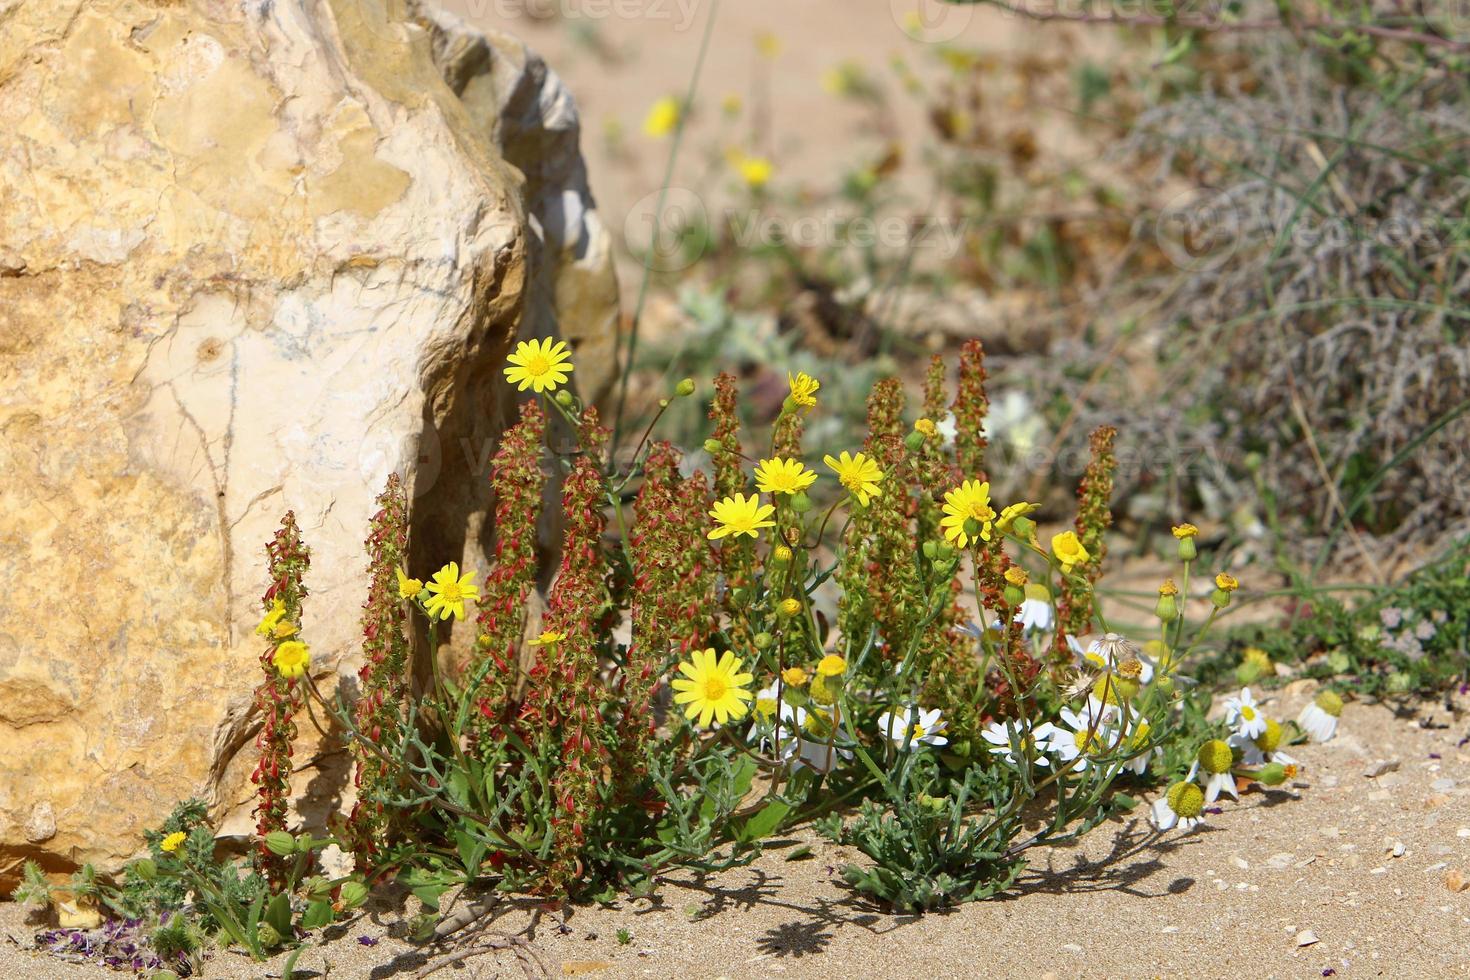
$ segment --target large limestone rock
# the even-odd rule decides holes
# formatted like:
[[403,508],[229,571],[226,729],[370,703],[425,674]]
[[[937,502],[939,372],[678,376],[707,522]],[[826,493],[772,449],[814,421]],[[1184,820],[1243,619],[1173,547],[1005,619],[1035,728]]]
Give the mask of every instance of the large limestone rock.
[[616,299],[606,233],[597,222],[577,146],[577,116],[558,80],[512,39],[484,37],[441,15],[390,0],[13,0],[0,4],[0,532],[7,587],[0,591],[0,886],[28,856],[57,869],[86,860],[115,867],[177,799],[202,791],[223,812],[248,813],[254,749],[250,697],[260,651],[252,632],[264,579],[262,548],[287,508],[296,512],[313,551],[306,632],[326,673],[352,673],[363,582],[361,545],[374,498],[390,468],[403,471],[413,492],[413,554],[423,566],[452,558],[485,570],[488,461],[510,404],[499,371],[512,338],[558,331],[579,346],[577,381],[593,397],[608,381]]

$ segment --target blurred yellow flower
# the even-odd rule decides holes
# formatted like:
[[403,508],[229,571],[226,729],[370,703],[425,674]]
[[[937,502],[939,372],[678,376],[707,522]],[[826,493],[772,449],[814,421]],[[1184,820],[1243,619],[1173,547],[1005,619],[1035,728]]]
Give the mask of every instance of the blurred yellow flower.
[[678,127],[681,116],[680,102],[671,96],[666,96],[657,100],[650,109],[643,122],[643,132],[650,137],[659,138],[669,135]]
[[780,53],[782,45],[778,37],[770,31],[762,31],[755,36],[755,44],[758,51],[764,58],[773,59]]
[[1221,572],[1215,578],[1215,583],[1218,589],[1227,593],[1235,591],[1239,586],[1239,581],[1233,576],[1227,573]]
[[765,186],[773,174],[773,165],[769,160],[763,157],[741,156],[737,162],[737,169],[742,179],[746,185],[753,189],[759,189]]
[[847,671],[847,662],[840,655],[828,654],[818,664],[816,670],[819,676],[828,677],[840,676]]
[[276,627],[284,617],[286,613],[284,602],[277,598],[256,628],[256,634],[263,636],[268,636],[272,635]]
[[729,116],[736,116],[743,110],[743,99],[737,94],[731,93],[723,97],[721,105],[724,113]]
[[782,679],[785,685],[796,687],[802,687],[808,682],[809,678],[807,672],[802,668],[798,666],[794,666],[785,669],[782,674]]
[[475,573],[467,570],[461,575],[457,562],[450,562],[434,574],[427,587],[431,595],[424,605],[430,616],[446,620],[452,617],[459,619],[465,618],[465,602],[479,598],[478,588],[474,583]]
[[753,494],[748,497],[738,492],[715,503],[710,515],[719,525],[708,533],[709,539],[719,539],[729,535],[758,537],[758,529],[774,526],[774,521],[768,519],[775,509],[773,505],[760,503],[758,495]]
[[1006,569],[1004,576],[1005,580],[1009,583],[1016,586],[1026,586],[1028,579],[1028,575],[1025,569],[1016,565],[1012,565]]
[[920,418],[915,421],[913,428],[922,435],[927,438],[934,438],[938,432],[936,424],[930,418]]
[[1195,525],[1188,523],[1183,523],[1172,527],[1172,534],[1177,539],[1182,539],[1195,537],[1198,533],[1198,529]]
[[279,644],[272,656],[272,662],[279,674],[284,678],[293,679],[302,675],[310,664],[310,648],[302,641],[290,640]]
[[1074,531],[1066,531],[1053,536],[1051,540],[1052,553],[1060,563],[1064,572],[1070,573],[1075,565],[1087,563],[1092,557]]
[[187,833],[180,831],[176,831],[163,838],[159,845],[160,849],[167,853],[175,853],[187,838]]
[[423,589],[423,584],[421,580],[408,577],[402,568],[396,568],[400,599],[414,599]]
[[777,458],[760,460],[754,472],[757,488],[760,492],[770,493],[793,494],[803,491],[814,483],[817,478],[817,474],[805,466],[801,460]]
[[835,472],[840,482],[862,506],[867,507],[871,497],[878,496],[881,491],[877,485],[884,475],[874,460],[870,459],[860,452],[854,455],[844,450],[838,459],[830,455],[824,455],[824,463]]
[[544,630],[535,638],[528,642],[532,646],[545,646],[554,644],[565,639],[567,635],[565,632],[560,632],[549,630]]

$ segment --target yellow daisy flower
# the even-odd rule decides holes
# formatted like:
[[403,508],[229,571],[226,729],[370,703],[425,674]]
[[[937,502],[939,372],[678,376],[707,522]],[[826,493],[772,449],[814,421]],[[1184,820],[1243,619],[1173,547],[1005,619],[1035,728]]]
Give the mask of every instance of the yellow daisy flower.
[[793,494],[806,490],[817,478],[817,474],[805,466],[801,460],[777,458],[760,460],[754,472],[757,488],[761,492],[772,493]]
[[286,614],[284,602],[279,599],[275,599],[271,608],[257,626],[255,631],[259,636],[271,636]]
[[741,672],[742,661],[728,650],[717,659],[713,648],[693,653],[692,662],[679,664],[679,671],[683,676],[672,680],[675,704],[685,705],[685,716],[702,728],[709,728],[712,720],[719,725],[745,717],[754,696],[748,689],[754,675]]
[[1003,532],[1009,529],[1017,518],[1030,515],[1039,509],[1039,504],[1024,502],[1020,502],[1005,506],[995,522],[996,529]]
[[478,587],[474,584],[475,572],[466,570],[462,576],[456,562],[450,562],[438,571],[427,585],[431,595],[424,605],[430,616],[446,620],[452,616],[459,619],[465,618],[465,602],[479,598]]
[[161,850],[167,853],[175,853],[187,838],[187,834],[181,831],[177,831],[168,835],[160,842],[159,846]]
[[272,662],[279,674],[284,678],[293,679],[302,675],[310,664],[310,652],[307,643],[294,640],[289,640],[278,645],[272,656]]
[[821,387],[821,383],[804,372],[800,372],[793,376],[788,372],[788,382],[790,390],[790,399],[793,405],[809,410],[817,405],[815,396]]
[[775,522],[768,519],[775,509],[773,505],[760,503],[758,495],[753,494],[748,497],[739,493],[715,503],[710,515],[719,525],[708,533],[709,539],[719,539],[728,535],[758,537],[758,529],[774,526]]
[[1053,536],[1051,540],[1052,553],[1059,561],[1064,572],[1070,573],[1075,565],[1087,563],[1092,557],[1074,531],[1066,531]]
[[943,511],[945,515],[940,522],[946,538],[960,548],[966,548],[970,542],[978,540],[989,541],[996,516],[994,509],[990,505],[990,484],[967,479],[958,488],[945,492]]
[[396,568],[399,591],[399,598],[409,600],[417,596],[423,590],[423,584],[421,580],[408,577],[402,568]]
[[643,130],[646,135],[655,138],[661,138],[669,135],[677,128],[681,115],[680,103],[673,96],[666,96],[657,100],[650,109],[643,122]]
[[758,189],[765,186],[773,174],[774,169],[771,161],[763,157],[741,156],[736,163],[736,167],[742,180],[752,189]]
[[548,630],[542,632],[534,639],[529,642],[531,646],[545,646],[554,644],[560,642],[566,638],[567,634],[563,632]]
[[1198,532],[1198,528],[1194,525],[1190,523],[1182,523],[1171,528],[1172,535],[1177,539],[1181,540],[1197,536]]
[[1233,576],[1227,573],[1221,572],[1215,578],[1215,582],[1218,589],[1227,593],[1235,591],[1239,586],[1238,580]]
[[521,391],[531,388],[537,393],[552,391],[567,382],[569,373],[575,369],[569,362],[569,350],[565,342],[558,340],[542,339],[518,343],[515,352],[509,355],[507,360],[512,366],[504,369],[507,380]]
[[884,475],[876,462],[860,452],[854,456],[843,450],[840,457],[835,459],[830,455],[824,456],[824,463],[835,472],[840,482],[859,502],[863,506],[867,506],[871,497],[879,495],[881,491],[877,485]]
[[847,671],[847,662],[841,656],[834,654],[828,654],[818,663],[816,671],[819,676],[828,677],[840,676]]

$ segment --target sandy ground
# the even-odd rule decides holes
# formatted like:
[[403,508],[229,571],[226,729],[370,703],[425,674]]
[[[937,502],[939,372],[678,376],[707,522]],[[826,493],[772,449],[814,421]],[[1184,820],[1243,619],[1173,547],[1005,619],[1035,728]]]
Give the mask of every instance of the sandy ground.
[[[507,904],[485,933],[519,937],[552,976],[740,978],[747,977],[1116,977],[1191,975],[1201,977],[1470,976],[1470,890],[1453,891],[1446,880],[1470,875],[1470,742],[1470,720],[1442,705],[1424,704],[1413,718],[1377,705],[1349,704],[1337,740],[1296,752],[1308,768],[1287,791],[1248,794],[1192,834],[1156,838],[1138,812],[1099,828],[1079,845],[1037,852],[1015,892],[996,900],[922,917],[890,915],[847,890],[835,872],[853,854],[800,831],[792,837],[811,844],[813,857],[791,862],[792,845],[773,847],[751,867],[705,878],[680,873],[665,880],[655,898],[558,913]],[[378,979],[414,977],[430,959],[389,934],[397,913],[380,908],[301,957],[299,975]],[[0,978],[91,978],[105,974],[24,951],[31,933],[16,906],[0,904]],[[512,952],[485,953],[437,976],[519,976],[522,972]],[[259,978],[280,974],[280,961],[258,966],[229,953],[209,962],[207,978]],[[1289,717],[1308,696],[1301,689],[1266,701],[1268,712]]]

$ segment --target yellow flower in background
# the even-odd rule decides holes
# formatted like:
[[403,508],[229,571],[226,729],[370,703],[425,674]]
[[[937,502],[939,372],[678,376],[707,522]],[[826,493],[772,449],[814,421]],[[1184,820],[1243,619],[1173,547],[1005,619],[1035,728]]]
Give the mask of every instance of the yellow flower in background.
[[1020,587],[1026,585],[1028,581],[1028,574],[1024,568],[1016,565],[1012,565],[1006,569],[1004,576],[1005,580],[1012,585]]
[[841,656],[834,654],[827,654],[818,664],[816,670],[818,675],[824,677],[833,677],[840,676],[847,671],[847,662]]
[[1159,596],[1177,596],[1179,593],[1179,588],[1172,579],[1166,579],[1157,589]]
[[270,609],[256,627],[256,634],[263,636],[271,636],[277,626],[282,620],[286,613],[284,602],[277,598]]
[[803,491],[814,483],[818,475],[808,468],[801,460],[776,458],[759,461],[754,473],[757,489],[762,492],[769,493],[794,494]]
[[1053,536],[1051,540],[1052,552],[1062,566],[1064,572],[1070,573],[1075,565],[1087,563],[1092,557],[1080,540],[1075,531],[1066,531]]
[[788,381],[790,392],[789,398],[792,404],[797,407],[808,409],[815,407],[816,403],[815,395],[821,387],[821,383],[804,372],[800,372],[793,377],[788,371]]
[[278,645],[272,656],[272,662],[279,674],[284,678],[293,679],[302,675],[310,664],[310,650],[305,642],[290,640]]
[[808,682],[809,676],[803,668],[796,666],[785,668],[782,674],[782,679],[785,685],[796,687],[802,687]]
[[475,572],[466,570],[462,575],[457,562],[450,562],[434,574],[427,587],[431,595],[424,605],[430,616],[446,620],[452,617],[459,619],[465,618],[465,602],[479,598],[478,587],[474,584]]
[[414,599],[423,589],[422,581],[408,576],[401,567],[396,569],[400,599]]
[[1239,586],[1239,581],[1233,576],[1227,573],[1221,572],[1215,578],[1215,583],[1218,589],[1227,593],[1235,591]]
[[754,675],[741,672],[742,661],[728,650],[717,659],[714,648],[694,652],[690,663],[681,663],[678,669],[683,676],[672,680],[675,704],[684,705],[685,716],[702,728],[709,727],[712,720],[719,725],[744,717],[754,696],[748,689]]
[[774,526],[775,522],[768,519],[775,509],[773,505],[760,503],[758,495],[753,494],[748,497],[738,492],[715,503],[710,515],[719,525],[708,533],[709,539],[719,539],[730,535],[758,537],[758,529]]
[[877,484],[882,480],[884,475],[876,462],[860,452],[854,456],[843,450],[839,459],[828,455],[824,456],[824,463],[835,472],[839,481],[858,501],[865,508],[873,496],[878,496],[881,492]]
[[569,362],[569,350],[565,342],[543,339],[517,343],[516,349],[507,359],[512,366],[503,370],[509,382],[518,386],[519,392],[531,388],[537,393],[554,390],[567,382],[569,373],[575,369]]
[[736,166],[741,178],[747,186],[753,189],[759,189],[765,186],[773,174],[773,164],[767,158],[746,156],[742,156],[736,161]]
[[187,834],[181,831],[177,831],[168,835],[162,839],[159,845],[160,849],[167,853],[175,853],[179,848],[187,839]]
[[1039,504],[1024,502],[1019,502],[1006,506],[995,521],[995,528],[1003,532],[1009,529],[1017,518],[1030,515],[1039,509]]
[[743,99],[737,94],[731,93],[723,97],[722,104],[722,109],[725,114],[732,117],[739,115],[743,108]]
[[990,505],[990,486],[988,482],[965,480],[959,487],[945,493],[941,523],[946,538],[960,548],[965,548],[970,542],[978,540],[990,541],[996,513]]
[[643,122],[643,132],[650,137],[659,138],[669,135],[678,127],[681,117],[680,102],[671,96],[666,96],[657,100],[650,109]]
[[567,633],[548,630],[544,630],[536,638],[529,641],[529,645],[537,647],[551,645],[560,642],[566,638]]
[[277,639],[287,638],[296,634],[299,630],[299,626],[288,620],[283,620],[278,622],[272,631],[272,638]]
[[1181,523],[1183,524],[1173,526],[1171,530],[1174,537],[1181,540],[1187,538],[1195,537],[1198,533],[1198,529],[1195,525],[1188,523]]
[[789,597],[778,603],[778,611],[783,615],[789,617],[794,616],[800,612],[802,607],[800,601],[793,597]]
[[926,438],[933,438],[937,435],[938,431],[936,424],[930,418],[920,418],[915,421],[913,428]]
[[755,44],[758,51],[764,58],[773,59],[779,55],[782,46],[778,37],[770,31],[762,31],[755,36]]

